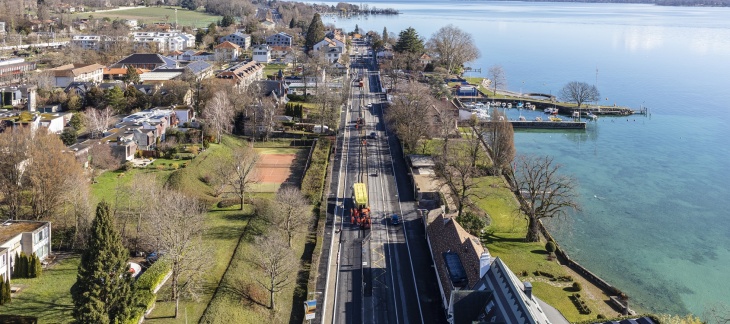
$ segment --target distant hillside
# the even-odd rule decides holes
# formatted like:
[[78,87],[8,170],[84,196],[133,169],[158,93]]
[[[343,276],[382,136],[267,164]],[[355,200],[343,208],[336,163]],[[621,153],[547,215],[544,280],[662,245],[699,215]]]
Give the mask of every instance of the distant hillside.
[[567,2],[590,3],[630,3],[653,4],[664,6],[694,6],[717,7],[726,7],[730,6],[730,0],[523,0],[521,1],[534,2]]

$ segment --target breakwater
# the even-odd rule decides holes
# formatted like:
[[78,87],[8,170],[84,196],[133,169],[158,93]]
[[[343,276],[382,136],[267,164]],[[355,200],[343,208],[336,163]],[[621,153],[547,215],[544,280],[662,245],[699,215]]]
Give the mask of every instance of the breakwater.
[[510,121],[514,129],[586,129],[586,122],[562,121]]

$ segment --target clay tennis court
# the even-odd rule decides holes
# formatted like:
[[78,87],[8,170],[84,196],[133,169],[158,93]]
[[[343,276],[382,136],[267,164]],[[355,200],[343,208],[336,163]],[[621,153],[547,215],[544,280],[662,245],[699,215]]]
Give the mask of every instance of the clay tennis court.
[[292,172],[291,167],[292,164],[296,158],[296,154],[261,154],[256,165],[257,172],[260,183],[283,183],[289,178]]
[[258,182],[252,186],[252,190],[256,192],[276,192],[282,183],[291,183],[297,185],[300,183],[309,150],[305,148],[255,148],[259,155],[259,160],[256,165],[256,175]]

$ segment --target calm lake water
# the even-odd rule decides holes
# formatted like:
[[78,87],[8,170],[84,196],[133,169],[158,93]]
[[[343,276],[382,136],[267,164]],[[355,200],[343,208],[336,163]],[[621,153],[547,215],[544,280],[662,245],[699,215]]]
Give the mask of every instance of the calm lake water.
[[730,166],[730,112],[730,8],[688,8],[627,4],[540,3],[467,1],[401,1],[363,2],[371,6],[397,8],[402,15],[347,19],[326,18],[324,22],[352,31],[356,24],[362,29],[382,32],[384,25],[394,34],[412,25],[426,39],[441,26],[453,24],[472,34],[483,56],[470,66],[485,71],[494,64],[502,65],[506,73],[508,88],[515,91],[555,93],[567,82],[578,81],[597,84],[604,104],[617,104],[637,109],[642,105],[649,107],[652,115],[617,118],[603,117],[584,132],[518,132],[515,137],[518,154],[551,155],[564,166],[563,171],[577,177],[580,187],[582,211],[574,214],[554,232],[572,257],[631,296],[633,307],[658,312],[701,314],[707,305],[728,302],[730,294],[730,216]]

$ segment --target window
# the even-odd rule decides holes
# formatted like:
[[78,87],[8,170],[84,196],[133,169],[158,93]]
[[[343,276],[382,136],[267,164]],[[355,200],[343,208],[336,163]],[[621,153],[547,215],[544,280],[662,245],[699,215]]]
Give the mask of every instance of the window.
[[1,256],[0,257],[0,266],[4,266],[6,263],[6,257],[7,256],[3,255]]

